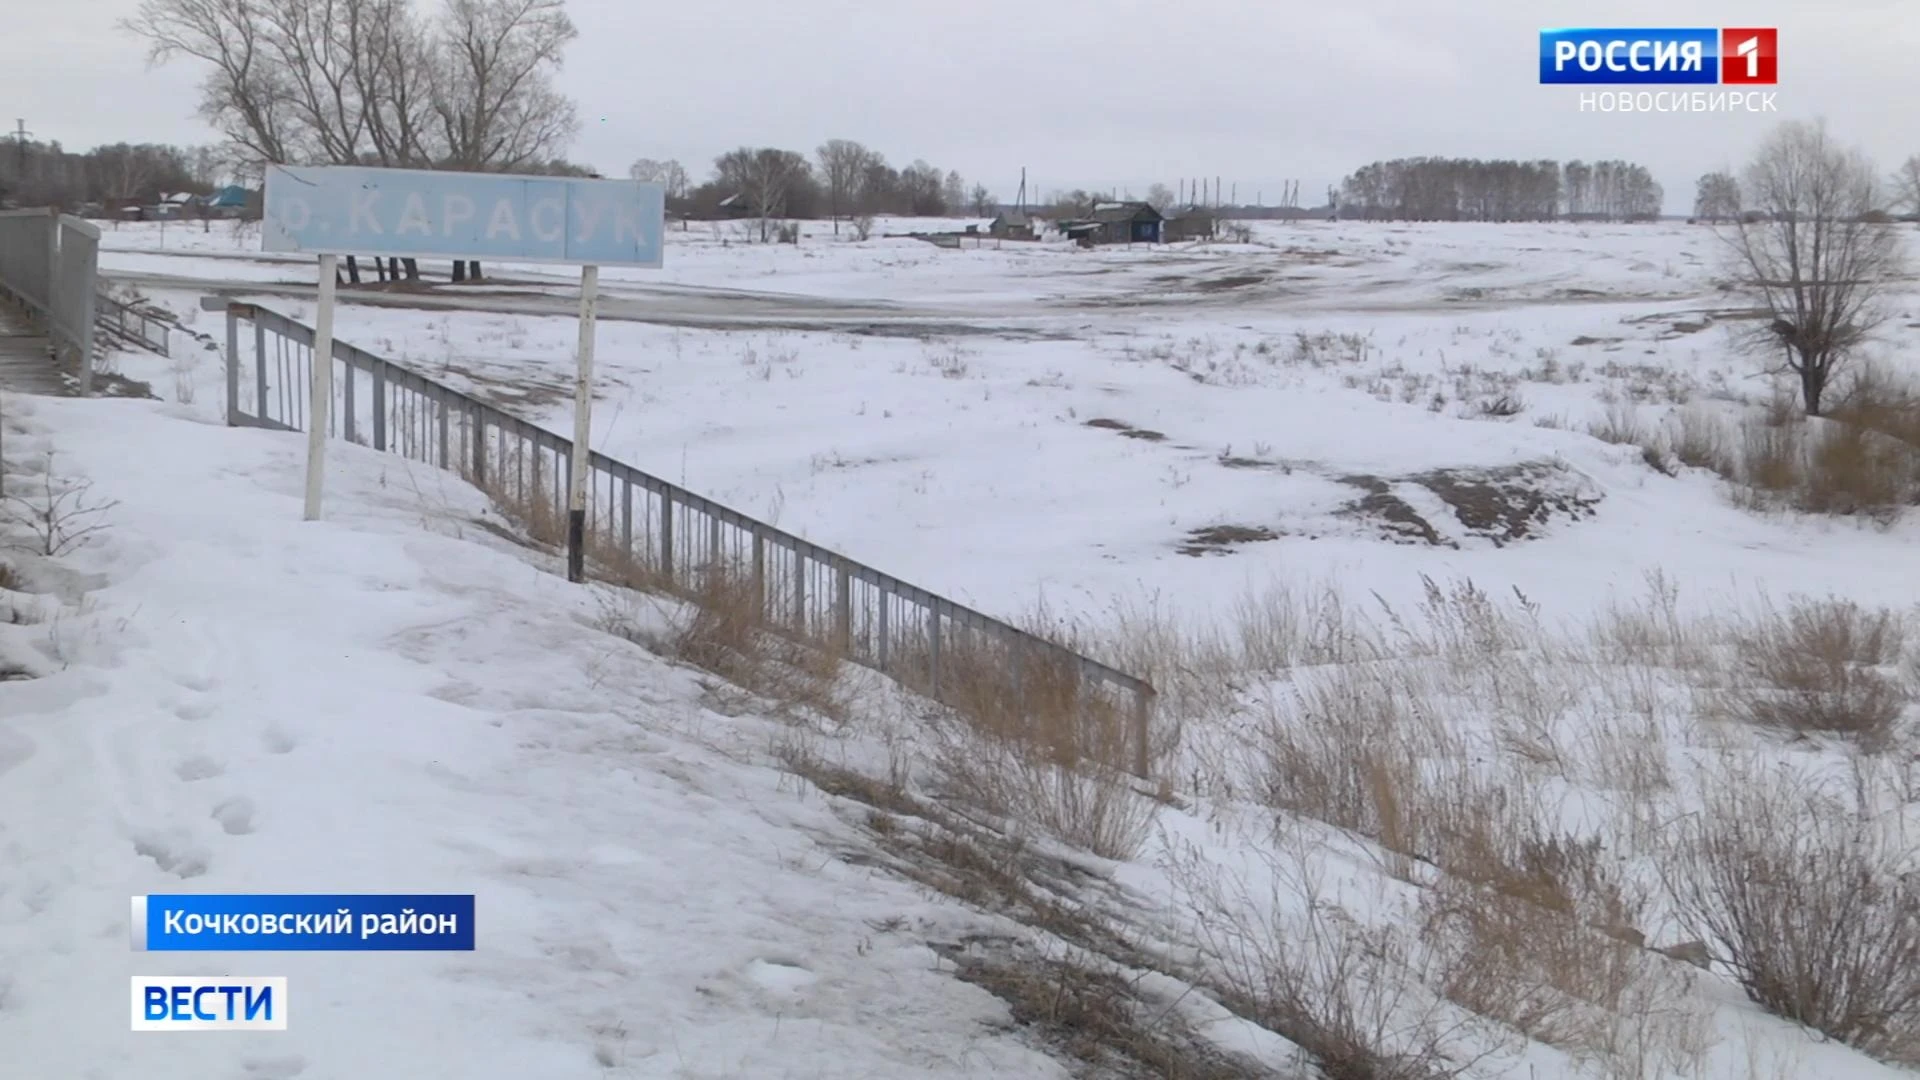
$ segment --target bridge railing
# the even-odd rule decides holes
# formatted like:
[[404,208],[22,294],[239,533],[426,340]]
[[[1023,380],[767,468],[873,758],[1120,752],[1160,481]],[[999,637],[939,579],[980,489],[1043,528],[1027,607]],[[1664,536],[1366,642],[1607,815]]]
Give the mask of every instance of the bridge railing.
[[[1146,777],[1154,756],[1154,689],[1149,683],[1019,627],[923,589],[594,451],[587,486],[587,552],[595,576],[656,588],[698,602],[712,599],[711,584],[720,579],[747,596],[758,626],[875,670],[954,709],[993,734],[1043,744],[1054,759],[1088,760]],[[556,536],[566,516],[571,441],[366,351],[335,340],[329,435],[460,473],[520,515],[531,531]],[[226,312],[228,423],[287,431],[306,430],[314,330],[262,306],[207,300],[205,306]]]

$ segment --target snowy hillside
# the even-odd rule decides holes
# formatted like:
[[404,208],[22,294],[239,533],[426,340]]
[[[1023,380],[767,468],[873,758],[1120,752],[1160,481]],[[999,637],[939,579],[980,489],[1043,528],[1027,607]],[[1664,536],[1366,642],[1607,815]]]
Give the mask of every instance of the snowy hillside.
[[[92,480],[74,506],[103,506],[95,541],[60,561],[8,555],[22,578],[4,657],[41,677],[0,685],[0,1036],[9,1078],[457,1076],[461,1077],[1063,1075],[1057,1066],[988,1029],[1005,1008],[944,972],[927,943],[993,928],[989,922],[833,855],[851,831],[767,764],[776,724],[717,713],[697,677],[597,628],[598,604],[484,529],[478,494],[446,477],[362,452],[336,458],[327,523],[302,524],[297,440],[226,429],[157,405],[12,399],[7,402],[8,490],[27,485],[48,450],[61,486]],[[474,954],[258,954],[238,966],[290,977],[296,1018],[287,1034],[167,1039],[125,1030],[125,975],[232,972],[233,957],[128,953],[127,895],[181,890],[477,892],[479,948]]]
[[[1882,475],[1820,450],[1829,428],[1787,420],[1736,338],[1747,317],[1717,286],[1705,230],[1258,224],[1251,243],[1081,253],[1056,244],[948,251],[900,238],[761,246],[696,231],[675,237],[665,272],[607,275],[594,447],[993,615],[1035,619],[1160,688],[1151,781],[1083,767],[1084,716],[1029,709],[1026,743],[1005,743],[889,685],[706,623],[666,600],[567,584],[486,498],[451,475],[347,446],[333,457],[326,523],[299,521],[301,437],[222,427],[221,316],[198,309],[203,287],[311,318],[303,266],[249,256],[246,237],[129,225],[107,235],[103,270],[179,318],[174,361],[122,353],[113,367],[163,400],[4,401],[7,489],[101,507],[86,545],[49,559],[15,526],[0,688],[0,1041],[38,1076],[1297,1077],[1313,1075],[1551,1080],[1895,1080],[1919,1030],[1920,923],[1920,693],[1910,450],[1887,449],[1883,513],[1811,513],[1807,480]],[[120,1033],[121,977],[150,964],[125,950],[126,894],[164,890],[477,892],[480,945],[474,954],[200,957],[183,970],[291,976],[298,1017],[287,1034],[168,1040]],[[524,303],[503,314],[469,286],[457,310],[344,301],[338,336],[564,433],[574,329],[562,276],[502,266],[493,284]],[[1871,1020],[1834,999],[1755,1002],[1770,967],[1886,955],[1864,1000],[1914,995]],[[1901,293],[1874,356],[1901,357],[1920,326],[1920,297]],[[1776,476],[1789,439],[1828,471]],[[1779,1017],[1796,1007],[1868,1054]]]

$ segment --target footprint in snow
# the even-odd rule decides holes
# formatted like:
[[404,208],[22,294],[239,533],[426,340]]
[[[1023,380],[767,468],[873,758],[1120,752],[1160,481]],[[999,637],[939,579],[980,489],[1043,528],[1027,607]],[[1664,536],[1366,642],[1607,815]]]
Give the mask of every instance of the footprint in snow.
[[243,796],[225,800],[213,808],[212,816],[229,835],[247,835],[254,831],[254,817],[256,813],[256,807],[252,800]]
[[197,693],[206,693],[219,686],[219,679],[210,675],[181,675],[177,674],[174,681],[184,688]]
[[292,1080],[304,1073],[306,1066],[305,1059],[297,1054],[281,1057],[244,1059],[242,1063],[244,1080]]
[[747,965],[746,973],[749,979],[763,988],[769,990],[791,993],[800,991],[816,982],[819,976],[799,964],[787,959],[755,959]]
[[182,720],[192,722],[204,719],[213,713],[218,706],[214,703],[209,701],[182,702],[173,706],[173,712],[176,717]]
[[160,869],[184,880],[205,874],[210,866],[210,855],[190,843],[177,842],[155,834],[143,834],[134,838],[133,846],[136,854],[153,860]]
[[221,776],[225,770],[224,764],[214,758],[204,755],[194,755],[183,760],[175,766],[175,774],[181,781],[192,782]]

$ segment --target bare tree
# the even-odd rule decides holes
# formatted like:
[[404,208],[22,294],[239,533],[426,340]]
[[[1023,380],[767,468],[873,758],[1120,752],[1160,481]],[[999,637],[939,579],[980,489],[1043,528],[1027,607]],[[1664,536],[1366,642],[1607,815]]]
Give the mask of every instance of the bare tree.
[[295,161],[296,123],[289,108],[293,92],[283,72],[278,68],[271,44],[266,40],[269,29],[250,0],[143,0],[136,14],[119,25],[149,42],[149,64],[159,64],[182,54],[212,66],[201,87],[200,114],[226,138],[246,150],[254,159],[269,162]]
[[1146,198],[1147,203],[1158,211],[1164,212],[1169,208],[1173,206],[1177,198],[1176,194],[1163,183],[1155,183],[1149,187]]
[[969,193],[968,204],[975,215],[981,217],[989,217],[995,214],[997,203],[991,191],[983,184],[976,183]]
[[1920,155],[1914,155],[1907,158],[1895,172],[1892,178],[1894,206],[1903,207],[1909,212],[1920,216]]
[[661,184],[668,199],[679,199],[687,194],[689,179],[685,169],[677,160],[658,160],[643,158],[636,160],[628,169],[630,179],[647,183]]
[[879,162],[880,158],[858,142],[841,139],[831,139],[821,145],[815,154],[827,192],[836,236],[841,215],[854,207],[854,197],[863,175],[870,166]]
[[1754,220],[1744,219],[1729,232],[1734,276],[1761,299],[1774,321],[1753,339],[1757,348],[1785,350],[1785,367],[1799,377],[1805,413],[1820,416],[1823,395],[1833,375],[1885,316],[1878,304],[1889,282],[1902,272],[1899,238],[1889,225],[1869,219],[1879,198],[1876,169],[1862,153],[1835,144],[1823,123],[1785,122],[1770,136],[1744,175],[1744,200]]
[[745,197],[750,211],[759,219],[760,240],[765,243],[771,235],[771,220],[786,213],[789,196],[797,185],[809,176],[809,164],[800,153],[772,148],[741,147],[716,159],[715,170],[718,181]]
[[1714,223],[1737,220],[1741,213],[1741,194],[1738,180],[1729,172],[1717,171],[1701,175],[1697,183],[1694,215],[1696,219]]
[[[508,171],[557,156],[579,129],[573,104],[553,86],[552,73],[560,67],[563,47],[578,35],[560,0],[449,0],[434,72],[433,109],[438,117],[446,164],[453,169]],[[479,262],[455,263],[454,280],[480,276]]]

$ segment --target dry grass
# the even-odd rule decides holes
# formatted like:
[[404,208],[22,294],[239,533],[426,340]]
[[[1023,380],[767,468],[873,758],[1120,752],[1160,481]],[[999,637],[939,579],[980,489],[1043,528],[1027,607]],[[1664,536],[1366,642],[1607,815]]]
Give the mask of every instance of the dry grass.
[[1790,398],[1778,394],[1765,409],[1725,420],[1695,408],[1676,413],[1661,432],[1645,433],[1629,419],[1612,419],[1592,430],[1598,438],[1639,444],[1657,469],[1668,453],[1684,465],[1712,470],[1736,486],[1736,502],[1753,509],[1786,509],[1804,513],[1863,517],[1886,523],[1920,500],[1920,395],[1902,382],[1868,368],[1849,385],[1826,417],[1809,419],[1795,414]]
[[1869,750],[1887,745],[1916,693],[1906,666],[1906,624],[1889,610],[1868,610],[1854,603],[1835,600],[1798,600],[1782,611],[1769,607],[1734,632],[1735,678],[1723,695],[1725,708],[1734,716],[1762,726],[1800,734],[1822,733],[1852,737]]
[[1669,889],[1684,920],[1721,957],[1752,1000],[1770,1011],[1886,1060],[1920,1065],[1920,851],[1869,801],[1842,792],[1799,773],[1734,762],[1707,777],[1701,811],[1688,821],[1664,864]]
[[1615,1072],[1640,1076],[1625,1064],[1651,1056],[1684,1063],[1705,1051],[1699,1013],[1684,1006],[1692,981],[1680,969],[1647,949],[1638,925],[1647,909],[1646,899],[1625,881],[1596,836],[1583,840],[1551,836],[1535,826],[1531,835],[1503,834],[1482,859],[1440,877],[1423,896],[1422,939],[1444,959],[1438,985],[1449,1001],[1580,1058],[1602,1061]]
[[1177,873],[1195,919],[1201,953],[1211,961],[1210,985],[1221,1002],[1235,1013],[1292,1041],[1327,1080],[1431,1080],[1466,1075],[1500,1050],[1504,1038],[1427,989],[1439,976],[1436,958],[1402,927],[1361,923],[1325,894],[1324,885],[1303,855],[1295,866],[1268,856],[1269,888],[1261,890],[1205,864],[1203,856],[1187,855]]
[[[694,574],[698,583],[690,590],[676,588],[677,600],[653,601],[630,589],[611,590],[602,596],[602,628],[669,658],[702,669],[767,702],[788,716],[812,715],[838,721],[847,718],[850,693],[842,678],[842,661],[835,651],[803,643],[774,631],[765,618],[762,593],[753,582],[721,570],[711,569]],[[658,618],[649,620],[641,608],[650,605]]]
[[1005,1001],[1016,1024],[1031,1031],[1064,1056],[1101,1076],[1143,1080],[1252,1080],[1267,1073],[1224,1056],[1216,1046],[1196,1034],[1180,1017],[1145,991],[1146,972],[1113,971],[1113,965],[1066,949],[1056,956],[1020,943],[989,941],[970,948],[947,950],[960,979],[983,987]]

